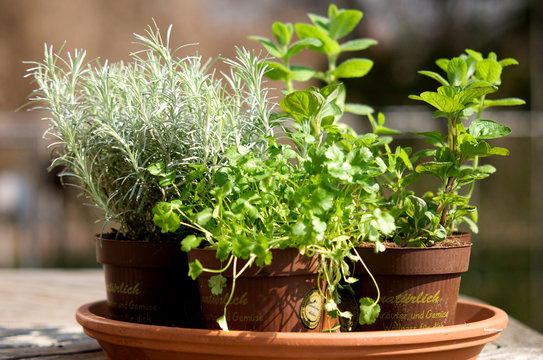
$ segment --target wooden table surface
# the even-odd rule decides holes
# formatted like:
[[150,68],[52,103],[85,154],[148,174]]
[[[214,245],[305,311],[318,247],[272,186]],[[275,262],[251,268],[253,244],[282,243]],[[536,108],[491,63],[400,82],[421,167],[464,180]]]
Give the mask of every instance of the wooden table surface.
[[[102,270],[54,270],[32,269],[23,270],[7,269],[0,269],[0,360],[105,360],[106,358],[95,340],[84,335],[81,328],[75,320],[75,311],[82,304],[97,300],[105,299],[105,291]],[[486,346],[479,358],[485,360],[532,360],[543,359],[543,335],[510,318],[509,325],[498,340]]]

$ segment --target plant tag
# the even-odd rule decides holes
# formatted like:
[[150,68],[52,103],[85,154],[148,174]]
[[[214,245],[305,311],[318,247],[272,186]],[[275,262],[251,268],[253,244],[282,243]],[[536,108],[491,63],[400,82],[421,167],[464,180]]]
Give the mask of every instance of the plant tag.
[[302,323],[307,329],[312,330],[316,328],[319,324],[320,320],[322,316],[323,308],[323,299],[318,289],[312,289],[306,293],[302,301],[300,309],[300,319]]

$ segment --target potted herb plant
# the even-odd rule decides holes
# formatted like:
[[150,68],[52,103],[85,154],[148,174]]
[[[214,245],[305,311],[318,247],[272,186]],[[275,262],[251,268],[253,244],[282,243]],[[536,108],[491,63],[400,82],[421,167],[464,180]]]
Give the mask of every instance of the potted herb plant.
[[[476,181],[486,178],[497,170],[492,165],[480,163],[480,158],[509,155],[508,149],[490,146],[487,140],[500,138],[509,134],[512,129],[484,117],[484,109],[495,106],[523,105],[524,101],[518,98],[492,99],[486,97],[496,92],[501,84],[502,70],[509,65],[516,65],[517,61],[511,58],[499,60],[494,52],[485,57],[480,53],[469,49],[463,55],[450,59],[440,59],[435,62],[445,75],[430,71],[420,71],[422,75],[428,76],[440,83],[436,91],[427,91],[409,98],[425,102],[435,108],[434,117],[446,119],[446,131],[414,132],[432,146],[415,154],[411,154],[411,150],[397,147],[393,152],[388,145],[384,146],[389,175],[382,184],[391,193],[383,204],[394,217],[396,228],[393,238],[384,243],[389,247],[384,253],[375,255],[372,249],[360,249],[367,264],[375,276],[382,292],[376,296],[369,285],[375,279],[368,279],[363,270],[359,268],[360,280],[357,293],[380,298],[381,314],[376,324],[359,328],[383,330],[442,326],[454,323],[461,273],[468,270],[470,249],[470,233],[459,233],[461,223],[467,223],[472,232],[477,232],[477,207],[470,202]],[[424,174],[431,175],[440,181],[437,189],[418,196],[407,187]]]
[[44,136],[51,141],[52,168],[62,167],[61,178],[81,191],[91,204],[102,211],[104,227],[96,242],[97,258],[104,268],[109,309],[114,318],[127,321],[168,325],[201,326],[196,285],[187,277],[187,255],[180,250],[177,235],[194,231],[188,227],[181,227],[175,236],[163,233],[153,224],[153,205],[166,198],[179,197],[196,212],[199,199],[183,197],[196,189],[200,197],[206,198],[210,189],[207,182],[215,171],[226,162],[225,153],[232,145],[243,146],[258,154],[269,146],[262,138],[271,133],[270,108],[266,89],[262,88],[263,66],[260,60],[247,50],[238,48],[235,60],[223,59],[231,72],[218,77],[212,69],[212,62],[204,62],[200,56],[177,57],[178,51],[170,48],[170,27],[164,40],[156,26],[148,28],[146,35],[135,35],[142,49],[131,55],[131,63],[85,62],[85,51],[78,50],[63,57],[62,51],[54,52],[52,47],[45,46],[43,62],[33,62],[28,74],[38,83],[30,101],[38,109],[48,111],[49,128]]
[[[213,196],[200,212],[189,214],[177,199],[156,204],[154,221],[165,231],[175,230],[185,220],[202,232],[186,236],[182,242],[184,250],[189,251],[191,277],[199,279],[203,311],[208,327],[243,329],[277,331],[300,331],[326,328],[333,331],[339,327],[338,318],[352,318],[352,312],[339,311],[340,291],[348,291],[344,285],[356,281],[349,272],[349,261],[363,262],[356,252],[356,245],[364,241],[377,242],[382,237],[391,236],[395,228],[392,215],[378,207],[380,188],[376,178],[384,174],[386,166],[382,157],[373,155],[373,148],[390,140],[373,134],[359,136],[338,121],[346,110],[362,113],[372,112],[371,108],[361,105],[345,104],[345,87],[337,79],[364,76],[373,64],[369,59],[352,59],[336,64],[339,54],[344,51],[362,50],[376,42],[370,39],[359,39],[340,44],[339,40],[354,29],[362,17],[361,11],[340,9],[331,4],[327,18],[310,14],[311,24],[292,24],[274,23],[273,30],[277,43],[263,37],[252,37],[264,45],[272,55],[281,59],[283,63],[267,62],[269,78],[284,81],[286,88],[280,106],[283,112],[276,115],[281,129],[275,137],[271,137],[267,153],[255,154],[242,147],[234,147],[228,153],[228,164],[216,173]],[[306,48],[325,54],[329,62],[329,70],[322,72],[291,64],[291,58]],[[313,87],[303,90],[294,90],[293,81],[308,81],[313,76],[328,84],[321,89]],[[374,301],[366,297],[364,301],[364,314],[374,318],[377,313]],[[325,325],[321,320],[322,306],[329,317]],[[278,286],[270,284],[273,276],[281,281]],[[300,40],[292,42],[294,28]],[[381,123],[381,132],[391,132]],[[286,282],[289,277],[296,281],[295,285]],[[293,146],[283,145],[285,139]],[[287,277],[287,267],[291,274]],[[192,196],[199,197],[196,191]]]

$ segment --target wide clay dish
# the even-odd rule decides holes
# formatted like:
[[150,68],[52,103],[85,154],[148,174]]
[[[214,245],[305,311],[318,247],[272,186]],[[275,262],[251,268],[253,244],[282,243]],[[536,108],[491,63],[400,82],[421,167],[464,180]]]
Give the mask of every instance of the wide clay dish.
[[496,339],[507,324],[507,316],[505,312],[495,307],[468,301],[459,301],[456,316],[456,324],[439,328],[345,333],[295,333],[232,331],[228,333],[217,330],[191,329],[137,324],[107,319],[107,308],[105,300],[80,306],[76,314],[77,320],[83,327],[86,334],[98,340],[104,351],[110,360],[192,360],[215,359],[248,360],[267,359],[400,359],[404,360],[447,359],[475,359],[486,344]]

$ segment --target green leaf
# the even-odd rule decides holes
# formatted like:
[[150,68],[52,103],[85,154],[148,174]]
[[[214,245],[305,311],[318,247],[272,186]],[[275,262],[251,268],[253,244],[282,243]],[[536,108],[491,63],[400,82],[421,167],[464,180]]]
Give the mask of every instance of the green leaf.
[[200,225],[201,226],[206,226],[208,222],[212,219],[213,214],[213,210],[210,208],[206,208],[196,214],[195,219],[196,223]]
[[328,32],[329,25],[330,23],[330,19],[324,16],[319,15],[310,13],[309,12],[308,16],[312,23],[317,27],[322,30],[326,32]]
[[510,128],[500,124],[491,120],[485,120],[479,119],[472,122],[467,130],[469,134],[478,140],[485,139],[490,139],[499,138],[507,135],[511,132]]
[[311,46],[310,48],[315,51],[327,54],[328,55],[336,55],[340,53],[340,45],[336,41],[331,38],[319,28],[313,25],[302,23],[297,23],[295,26],[296,33],[300,39],[315,38],[321,41],[322,45],[317,47]]
[[295,65],[297,66],[291,66],[291,78],[294,80],[304,82],[310,80],[314,75],[316,71],[308,67]]
[[311,203],[313,211],[318,215],[322,214],[334,206],[334,197],[333,193],[329,190],[323,188],[319,188],[311,194]]
[[285,111],[295,117],[296,119],[305,118],[307,119],[317,113],[321,105],[319,99],[313,92],[309,91],[296,91],[291,93],[286,96],[281,100],[280,105],[281,109]]
[[483,87],[473,87],[459,92],[454,98],[458,102],[463,105],[470,103],[484,95],[494,92],[498,89],[492,86],[485,86]]
[[307,38],[295,42],[288,48],[286,56],[289,59],[294,56],[301,52],[303,50],[307,48],[313,47],[313,48],[322,46],[322,42],[319,39],[315,38]]
[[439,93],[427,91],[419,95],[421,96],[411,95],[408,97],[412,99],[424,101],[433,106],[437,109],[447,114],[451,114],[460,111],[464,108],[462,104],[455,100],[445,95]]
[[164,174],[166,166],[165,165],[163,162],[157,162],[148,166],[147,170],[153,175],[155,176],[159,176]]
[[210,288],[212,294],[215,295],[219,295],[223,293],[223,291],[227,284],[227,280],[223,275],[219,274],[212,276],[208,279],[208,285]]
[[183,239],[181,243],[181,247],[182,251],[187,252],[194,248],[197,248],[200,244],[202,240],[202,238],[194,235],[188,235]]
[[159,181],[159,185],[162,187],[166,187],[171,185],[175,183],[176,176],[176,172],[173,170],[171,170],[166,173],[163,176]]
[[447,74],[450,85],[457,86],[463,86],[466,80],[467,69],[467,65],[464,59],[456,57],[452,59],[448,62],[447,69]]
[[484,108],[487,108],[493,106],[510,106],[523,105],[526,103],[523,99],[517,98],[506,98],[502,99],[495,99],[497,100],[489,99],[485,99],[484,104]]
[[449,60],[445,58],[440,58],[435,61],[436,65],[442,70],[446,72],[447,72],[448,64],[449,64]]
[[171,232],[175,232],[180,226],[180,219],[178,215],[174,212],[172,204],[167,202],[160,202],[152,209],[153,217],[153,221],[155,225],[161,228],[161,233]]
[[478,79],[485,80],[496,85],[500,85],[501,81],[502,66],[496,60],[485,59],[476,63],[476,75]]
[[470,49],[466,49],[465,52],[471,57],[477,61],[479,61],[483,60],[483,55],[479,52]]
[[274,22],[272,26],[272,31],[279,45],[283,46],[281,47],[285,47],[290,43],[292,36],[293,32],[293,28],[292,24],[288,23]]
[[382,210],[378,208],[374,210],[373,214],[375,218],[380,231],[385,235],[390,235],[394,232],[396,228],[394,218],[392,215],[387,212],[380,211]]
[[505,148],[497,147],[492,147],[489,153],[489,155],[495,155],[504,156],[508,156],[509,154],[509,150]]
[[200,263],[198,259],[197,259],[193,262],[189,263],[189,274],[192,280],[196,280],[196,279],[203,271],[203,267],[201,263]]
[[418,71],[418,73],[429,77],[437,81],[443,85],[447,86],[450,85],[448,81],[441,76],[440,74],[430,71]]
[[355,29],[358,24],[362,18],[363,15],[361,11],[350,9],[346,10],[343,10],[336,15],[338,16],[331,18],[329,29],[329,35],[332,39],[336,40],[345,36]]
[[287,53],[281,49],[274,43],[269,39],[264,37],[256,36],[251,36],[250,39],[255,40],[261,43],[262,46],[267,50],[270,55],[276,58],[282,58]]
[[374,323],[379,315],[381,309],[378,303],[377,303],[372,299],[368,297],[364,297],[359,300],[360,306],[359,325],[370,325]]
[[499,64],[503,67],[501,68],[508,66],[514,65],[518,65],[519,64],[517,60],[512,58],[507,58],[500,61],[499,60]]
[[287,69],[284,65],[274,62],[265,62],[266,67],[266,71],[265,74],[269,79],[279,81],[285,81],[289,79],[290,73],[289,69]]
[[362,77],[368,73],[372,69],[373,63],[371,60],[358,58],[352,58],[345,61],[338,66],[332,73],[332,74],[338,78],[355,78]]
[[226,317],[227,316],[223,315],[216,320],[221,329],[226,332],[230,332],[229,331],[227,323]]
[[366,38],[362,39],[358,39],[347,41],[341,44],[340,47],[341,51],[359,51],[364,50],[370,47],[371,46],[378,44],[377,40]]
[[427,162],[416,166],[415,170],[417,173],[421,173],[433,175],[441,179],[445,177],[448,171],[453,165],[452,163],[448,162]]

